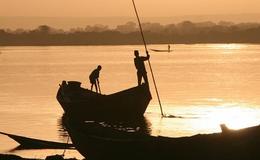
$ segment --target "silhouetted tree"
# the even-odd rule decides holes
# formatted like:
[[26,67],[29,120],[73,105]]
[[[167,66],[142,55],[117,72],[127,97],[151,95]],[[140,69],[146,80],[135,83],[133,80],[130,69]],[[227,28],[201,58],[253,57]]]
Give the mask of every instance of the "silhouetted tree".
[[116,30],[122,33],[126,33],[135,32],[137,30],[136,23],[132,22],[127,22],[126,24],[122,25],[118,25],[115,30]]
[[35,30],[41,33],[46,33],[44,34],[50,33],[51,29],[49,26],[45,25],[41,25]]
[[[114,30],[105,25],[99,25],[87,26],[84,28],[73,28],[68,31],[64,31],[60,29],[51,28],[49,25],[43,25],[31,30],[18,29],[14,30],[6,29],[0,29],[0,45],[96,45],[129,44],[142,44],[142,41],[138,27],[135,22],[127,22],[126,24],[118,25]],[[218,23],[208,22],[200,22],[196,23],[188,21],[184,21],[180,23],[174,24],[162,25],[158,23],[144,23],[142,24],[147,43],[224,43],[260,43],[260,23],[242,23],[236,24],[229,22],[222,21]]]

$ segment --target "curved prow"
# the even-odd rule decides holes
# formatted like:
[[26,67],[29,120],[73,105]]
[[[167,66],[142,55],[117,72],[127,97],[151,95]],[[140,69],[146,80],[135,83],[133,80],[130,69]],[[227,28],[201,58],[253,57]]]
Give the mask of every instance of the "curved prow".
[[8,136],[11,134],[5,133],[0,131],[0,134]]
[[221,130],[223,134],[224,132],[224,134],[229,132],[231,130],[225,125],[227,124],[220,124]]
[[22,146],[26,148],[37,149],[71,149],[75,146],[74,145],[70,143],[66,143],[51,141],[44,140],[38,139],[27,137],[12,134],[4,133],[5,132],[0,132],[0,134],[1,134],[5,135],[9,137],[18,143]]

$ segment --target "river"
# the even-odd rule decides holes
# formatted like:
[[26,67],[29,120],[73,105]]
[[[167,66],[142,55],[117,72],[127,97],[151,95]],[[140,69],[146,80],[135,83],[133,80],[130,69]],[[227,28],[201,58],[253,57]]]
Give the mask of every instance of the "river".
[[[181,116],[183,118],[161,118],[159,106],[148,65],[146,64],[153,98],[149,105],[145,115],[150,124],[151,134],[172,137],[188,136],[200,133],[220,132],[219,124],[225,123],[229,128],[237,129],[260,124],[260,45],[242,44],[204,44],[182,45],[172,45],[173,52],[150,52],[150,59],[163,108],[165,114]],[[56,141],[66,142],[67,138],[63,134],[60,122],[63,111],[56,99],[57,90],[62,80],[76,80],[82,82],[82,87],[90,88],[88,74],[100,64],[102,68],[100,75],[100,81],[102,92],[106,95],[137,85],[136,71],[133,60],[134,56],[133,51],[137,49],[144,55],[144,48],[140,45],[123,45],[121,46],[36,46],[0,47],[0,131],[37,138]],[[14,150],[17,144],[5,136],[0,135],[0,153],[14,153],[22,156],[34,158],[43,158],[51,154],[62,154],[63,150]],[[78,151],[66,151],[66,157],[81,157]],[[167,49],[167,45],[149,45],[148,48],[159,49]]]

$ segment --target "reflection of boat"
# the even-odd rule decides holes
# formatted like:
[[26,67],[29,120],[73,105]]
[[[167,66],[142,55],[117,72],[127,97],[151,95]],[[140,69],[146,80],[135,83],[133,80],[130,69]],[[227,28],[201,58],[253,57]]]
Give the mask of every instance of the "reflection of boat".
[[20,144],[21,147],[31,149],[64,149],[70,149],[74,147],[72,146],[74,145],[65,143],[49,141],[43,140],[32,138],[22,136],[0,132],[0,134],[1,134],[5,135],[9,137],[15,141]]
[[257,160],[260,158],[260,154],[259,150],[260,144],[260,126],[251,127],[239,130],[227,130],[221,133],[207,134],[200,134],[189,137],[172,138],[166,137],[160,137],[134,133],[120,133],[117,131],[108,131],[104,128],[98,127],[93,127],[93,125],[73,125],[71,124],[67,127],[73,143],[79,152],[88,159],[111,159],[115,160],[128,159],[126,160],[141,159],[157,160],[160,159],[173,159],[192,160],[196,159],[225,160],[240,160],[244,159]]
[[57,95],[57,99],[61,105],[66,114],[80,119],[88,119],[100,117],[108,117],[109,119],[118,117],[127,118],[144,116],[143,115],[151,99],[151,95],[148,84],[143,84],[139,86],[124,90],[113,94],[107,95],[99,94],[86,89],[80,87],[81,82],[69,81],[67,84],[64,80],[58,91]]

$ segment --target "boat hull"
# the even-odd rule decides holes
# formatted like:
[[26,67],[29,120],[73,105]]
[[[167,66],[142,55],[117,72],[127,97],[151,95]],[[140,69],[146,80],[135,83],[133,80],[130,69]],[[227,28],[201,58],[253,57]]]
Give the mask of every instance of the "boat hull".
[[172,52],[174,50],[164,50],[154,49],[150,49],[151,51],[158,52]]
[[196,159],[225,160],[243,160],[247,159],[254,160],[258,160],[260,157],[259,146],[260,148],[260,126],[257,126],[236,131],[231,131],[227,133],[217,133],[201,135],[196,135],[189,137],[172,138],[166,137],[158,137],[146,135],[131,135],[127,134],[123,136],[97,129],[93,133],[93,127],[81,127],[68,127],[68,131],[73,143],[78,151],[85,157],[91,160],[111,159],[115,160],[124,159],[147,159],[151,160],[166,159],[173,159],[192,160]]
[[9,137],[15,141],[20,144],[19,148],[34,149],[72,149],[73,147],[73,145],[68,143],[63,143],[59,142],[49,141],[38,139],[26,137],[12,134],[1,132],[0,133],[1,134],[5,135]]
[[81,119],[106,118],[131,118],[143,116],[144,113],[151,99],[151,94],[149,88],[149,86],[145,84],[118,92],[113,94],[107,95],[99,94],[91,91],[87,89],[81,88],[79,82],[74,82],[70,84],[70,83],[63,82],[58,91],[57,95],[57,99],[60,104],[67,115],[75,117]]

